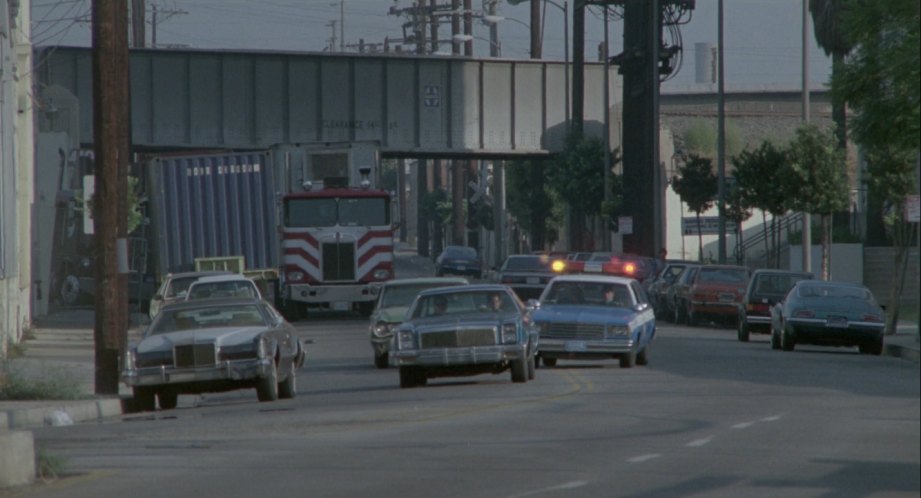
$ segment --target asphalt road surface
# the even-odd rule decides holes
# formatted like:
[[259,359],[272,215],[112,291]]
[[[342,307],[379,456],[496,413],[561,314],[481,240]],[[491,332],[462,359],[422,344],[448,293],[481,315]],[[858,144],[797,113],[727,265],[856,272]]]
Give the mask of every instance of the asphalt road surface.
[[392,497],[918,497],[921,489],[919,366],[896,358],[861,355],[854,349],[800,347],[790,353],[771,350],[764,335],[739,344],[732,329],[677,327],[661,323],[647,365],[622,370],[616,361],[560,361],[556,368],[540,368],[534,381],[513,385],[508,374],[432,379],[426,387],[400,390],[397,369],[376,370],[367,337],[367,322],[354,314],[329,314],[297,323],[301,337],[312,342],[305,366],[298,373],[297,398],[259,404],[254,390],[199,396],[180,396],[179,409],[126,416],[103,423],[41,429],[34,432],[38,451],[66,460],[67,478],[18,490],[17,494],[74,498],[219,496]]

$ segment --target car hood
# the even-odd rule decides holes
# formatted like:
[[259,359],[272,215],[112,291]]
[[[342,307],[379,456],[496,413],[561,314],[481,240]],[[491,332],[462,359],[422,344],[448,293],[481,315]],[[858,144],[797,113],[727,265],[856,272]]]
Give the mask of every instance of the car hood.
[[267,328],[261,327],[220,327],[180,331],[149,336],[138,343],[136,349],[138,353],[168,350],[177,345],[200,343],[215,343],[219,346],[230,346],[254,341]]
[[394,306],[390,307],[380,308],[376,311],[372,322],[380,322],[395,323],[402,322],[408,307],[409,306]]
[[631,309],[621,308],[606,308],[598,306],[572,305],[543,305],[533,313],[534,322],[574,322],[590,324],[614,324],[627,325],[637,316],[637,312]]

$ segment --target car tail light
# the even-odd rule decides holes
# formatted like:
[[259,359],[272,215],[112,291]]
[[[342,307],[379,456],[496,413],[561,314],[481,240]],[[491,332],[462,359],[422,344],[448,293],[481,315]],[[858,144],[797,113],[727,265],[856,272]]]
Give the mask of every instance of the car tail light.
[[795,311],[792,316],[796,318],[814,318],[815,316],[814,312],[810,310],[805,309],[801,309]]
[[755,304],[750,303],[746,307],[748,311],[752,312],[767,313],[770,308],[768,304],[757,303]]
[[875,322],[879,323],[883,322],[882,317],[878,315],[874,314],[864,314],[862,317],[862,321],[871,322]]

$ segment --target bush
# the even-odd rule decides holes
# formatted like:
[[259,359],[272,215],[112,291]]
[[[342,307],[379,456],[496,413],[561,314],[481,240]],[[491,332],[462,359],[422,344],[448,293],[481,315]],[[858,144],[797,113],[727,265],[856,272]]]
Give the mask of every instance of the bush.
[[36,375],[26,375],[15,360],[0,361],[0,400],[73,400],[87,397],[81,390],[76,376],[66,368],[57,367],[44,369]]

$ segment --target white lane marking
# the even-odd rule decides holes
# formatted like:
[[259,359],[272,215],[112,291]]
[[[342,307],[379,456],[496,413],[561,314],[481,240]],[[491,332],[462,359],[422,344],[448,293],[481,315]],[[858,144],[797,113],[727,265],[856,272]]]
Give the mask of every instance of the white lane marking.
[[687,447],[700,447],[705,445],[711,442],[714,436],[710,436],[705,438],[692,441],[686,444]]
[[633,463],[640,463],[657,458],[661,456],[660,454],[645,454],[647,455],[642,455],[634,457],[628,459],[628,462]]
[[528,491],[524,493],[507,496],[507,498],[519,498],[536,495],[550,493],[556,491],[573,489],[585,486],[589,483],[586,481],[578,480],[580,481],[573,481],[550,487]]
[[780,420],[781,418],[785,416],[785,414],[778,414],[761,419],[762,422],[772,422]]
[[755,424],[757,422],[745,422],[737,424],[736,424],[730,427],[733,429],[743,429],[751,426]]

